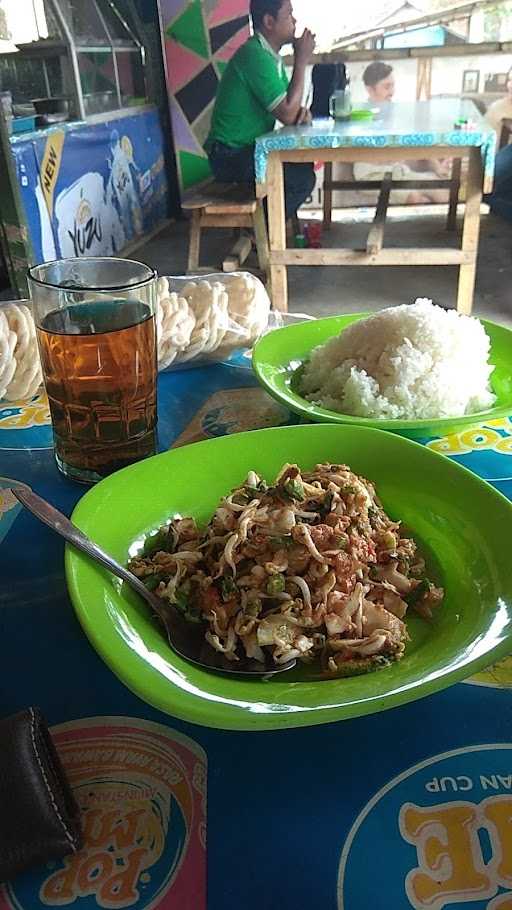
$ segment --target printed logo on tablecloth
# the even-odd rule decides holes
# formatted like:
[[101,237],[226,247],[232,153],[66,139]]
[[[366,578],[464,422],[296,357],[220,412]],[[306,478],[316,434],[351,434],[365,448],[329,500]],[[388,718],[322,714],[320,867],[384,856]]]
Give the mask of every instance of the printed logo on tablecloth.
[[173,443],[173,447],[177,447],[206,439],[249,430],[285,425],[291,422],[290,413],[275,401],[264,391],[258,388],[245,387],[218,391],[209,397],[177,440]]
[[485,479],[495,481],[512,479],[512,463],[504,462],[502,456],[512,456],[512,418],[501,418],[488,421],[483,425],[478,427],[473,427],[462,432],[429,441],[427,447],[453,458]]
[[163,725],[126,717],[96,717],[55,726],[52,735],[82,813],[85,846],[79,853],[28,872],[0,888],[0,909],[5,910],[30,910],[73,905],[79,910],[130,908],[145,910],[158,907],[162,910],[206,909],[206,754],[191,739]]
[[349,834],[341,855],[338,883],[338,910],[442,910],[512,910],[512,744],[491,744],[468,747],[437,755],[405,771],[380,790],[360,813]]
[[0,404],[0,430],[25,429],[49,425],[51,423],[48,399],[45,392],[41,391],[30,398],[16,401],[5,401]]
[[16,485],[16,481],[5,477],[0,477],[0,542],[4,539],[8,532],[21,508],[20,504],[16,498],[8,488],[12,485]]
[[14,401],[0,401],[0,449],[12,449],[27,448],[42,449],[51,448],[53,444],[52,437],[50,411],[46,393],[42,390],[30,398]]

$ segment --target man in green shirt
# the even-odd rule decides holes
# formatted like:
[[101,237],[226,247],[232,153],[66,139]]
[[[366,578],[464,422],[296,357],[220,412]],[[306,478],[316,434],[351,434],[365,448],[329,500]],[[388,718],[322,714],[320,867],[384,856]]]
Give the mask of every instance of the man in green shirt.
[[[299,38],[295,38],[296,25],[291,0],[251,0],[251,11],[254,33],[231,59],[221,79],[214,108],[210,133],[205,146],[215,179],[222,183],[254,183],[254,145],[257,137],[273,130],[276,120],[288,125],[310,122],[310,112],[302,107],[305,73],[314,51],[315,37],[307,28]],[[311,194],[315,184],[313,164],[285,164],[285,195],[286,217],[290,218]],[[290,43],[294,45],[294,65],[292,77],[289,82],[280,53],[282,46]]]

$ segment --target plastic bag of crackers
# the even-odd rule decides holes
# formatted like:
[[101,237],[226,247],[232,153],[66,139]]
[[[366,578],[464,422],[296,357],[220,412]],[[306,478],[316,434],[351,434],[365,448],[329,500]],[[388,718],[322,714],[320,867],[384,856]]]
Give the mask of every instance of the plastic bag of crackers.
[[32,397],[42,384],[42,375],[37,344],[36,331],[29,301],[20,300],[0,303],[0,399],[15,401]]
[[[204,363],[226,361],[237,352],[251,347],[262,334],[269,329],[270,299],[261,281],[248,272],[219,273],[198,277],[158,278],[156,318],[159,370],[179,369]],[[31,397],[43,383],[35,328],[30,301],[21,300],[0,303],[0,399],[14,401]]]
[[251,347],[267,329],[270,311],[270,299],[260,279],[246,272],[216,273],[195,277],[162,277],[157,280],[157,315],[158,361],[160,370],[180,369],[189,366],[198,366],[206,363],[226,361],[237,352]]

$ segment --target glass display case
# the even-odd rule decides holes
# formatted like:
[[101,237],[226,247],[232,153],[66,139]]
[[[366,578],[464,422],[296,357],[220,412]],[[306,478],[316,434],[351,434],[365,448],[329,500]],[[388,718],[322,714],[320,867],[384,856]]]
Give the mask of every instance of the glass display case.
[[[38,4],[34,3],[34,17],[33,40],[16,44],[9,53],[0,53],[0,92],[11,92],[14,105],[23,105],[35,99],[68,99],[68,118],[86,119],[91,116],[147,103],[147,95],[144,70],[145,59],[144,48],[133,28],[125,19],[114,0],[38,0]],[[16,35],[15,27],[9,31]]]

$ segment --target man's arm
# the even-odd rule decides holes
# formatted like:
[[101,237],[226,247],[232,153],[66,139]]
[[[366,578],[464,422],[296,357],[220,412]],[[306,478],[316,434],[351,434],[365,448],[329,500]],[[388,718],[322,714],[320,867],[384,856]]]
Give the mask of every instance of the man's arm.
[[295,57],[292,77],[286,98],[281,101],[272,112],[280,122],[286,125],[296,124],[302,112],[302,102],[306,69],[309,64],[315,48],[315,37],[309,29],[305,29],[304,33],[294,42],[294,53]]

